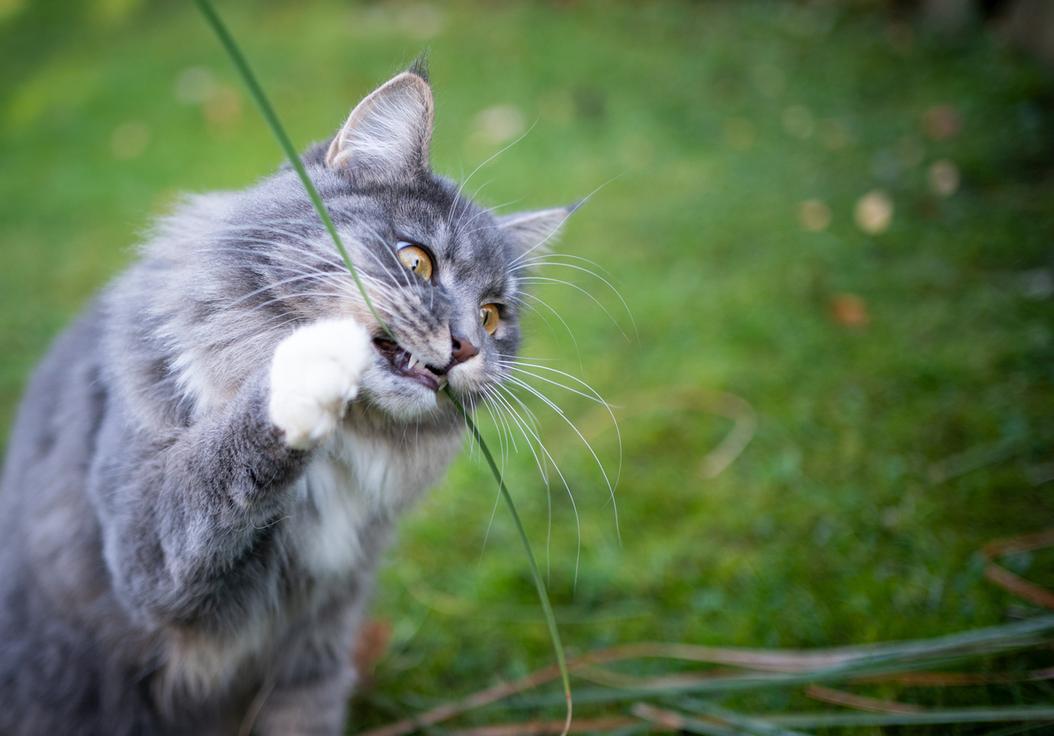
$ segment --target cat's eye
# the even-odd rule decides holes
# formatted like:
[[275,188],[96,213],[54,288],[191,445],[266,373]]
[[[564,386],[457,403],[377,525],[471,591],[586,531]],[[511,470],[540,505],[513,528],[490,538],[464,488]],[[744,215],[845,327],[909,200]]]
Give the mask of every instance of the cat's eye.
[[498,305],[492,303],[483,305],[480,309],[480,314],[481,324],[488,334],[493,335],[497,329],[500,322],[500,313]]
[[431,257],[425,249],[417,245],[410,244],[406,244],[398,249],[398,257],[401,263],[409,270],[421,278],[427,281],[431,281],[433,270],[433,262]]

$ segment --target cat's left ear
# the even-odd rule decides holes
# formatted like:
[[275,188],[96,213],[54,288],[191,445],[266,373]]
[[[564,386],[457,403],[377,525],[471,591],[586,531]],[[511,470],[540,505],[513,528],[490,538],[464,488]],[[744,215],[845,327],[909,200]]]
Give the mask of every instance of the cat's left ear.
[[434,109],[433,97],[428,83],[416,66],[409,71],[397,75],[361,101],[354,109],[330,145],[325,158],[326,165],[332,170],[351,169],[369,176],[387,180],[404,178],[427,168],[433,127]]
[[534,253],[539,254],[545,253],[558,239],[565,223],[579,205],[575,204],[570,206],[516,213],[497,217],[497,224],[518,256]]

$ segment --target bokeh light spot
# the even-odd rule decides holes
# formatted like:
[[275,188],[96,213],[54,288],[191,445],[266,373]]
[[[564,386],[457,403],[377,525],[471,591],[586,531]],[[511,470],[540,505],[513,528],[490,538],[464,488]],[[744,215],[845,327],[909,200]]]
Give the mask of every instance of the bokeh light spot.
[[151,138],[150,128],[143,121],[133,120],[118,125],[111,134],[110,145],[113,156],[120,160],[128,160],[140,156],[145,150]]
[[804,200],[799,206],[798,211],[799,220],[803,229],[810,231],[817,232],[825,230],[830,224],[832,217],[831,211],[827,204],[821,200],[817,199]]
[[205,67],[195,66],[184,69],[177,78],[174,87],[174,94],[178,102],[187,105],[200,105],[212,98],[216,91],[217,85],[215,78],[211,70]]
[[511,140],[522,133],[526,128],[525,118],[520,109],[512,105],[497,105],[485,109],[476,115],[474,121],[474,136],[489,144],[500,144]]
[[941,197],[950,197],[958,190],[960,183],[960,172],[955,163],[945,158],[932,163],[928,169],[927,176],[930,191]]
[[894,206],[890,197],[883,190],[872,190],[860,198],[855,205],[854,214],[854,219],[858,227],[866,233],[874,235],[883,233],[888,229],[892,221],[894,210]]

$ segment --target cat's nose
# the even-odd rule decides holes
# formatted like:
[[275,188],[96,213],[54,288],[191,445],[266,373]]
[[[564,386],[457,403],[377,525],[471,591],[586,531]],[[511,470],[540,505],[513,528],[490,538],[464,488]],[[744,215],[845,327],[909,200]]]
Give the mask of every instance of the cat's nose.
[[465,338],[451,333],[452,355],[451,362],[449,367],[465,362],[479,353],[479,349]]

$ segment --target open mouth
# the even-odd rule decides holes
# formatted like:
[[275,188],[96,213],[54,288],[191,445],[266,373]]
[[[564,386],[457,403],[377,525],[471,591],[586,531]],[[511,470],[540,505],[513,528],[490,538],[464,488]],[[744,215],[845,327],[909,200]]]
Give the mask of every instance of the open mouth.
[[413,380],[433,391],[437,391],[446,384],[446,370],[427,366],[397,343],[385,337],[375,337],[372,342],[375,348],[380,355],[386,359],[392,372],[397,375]]

